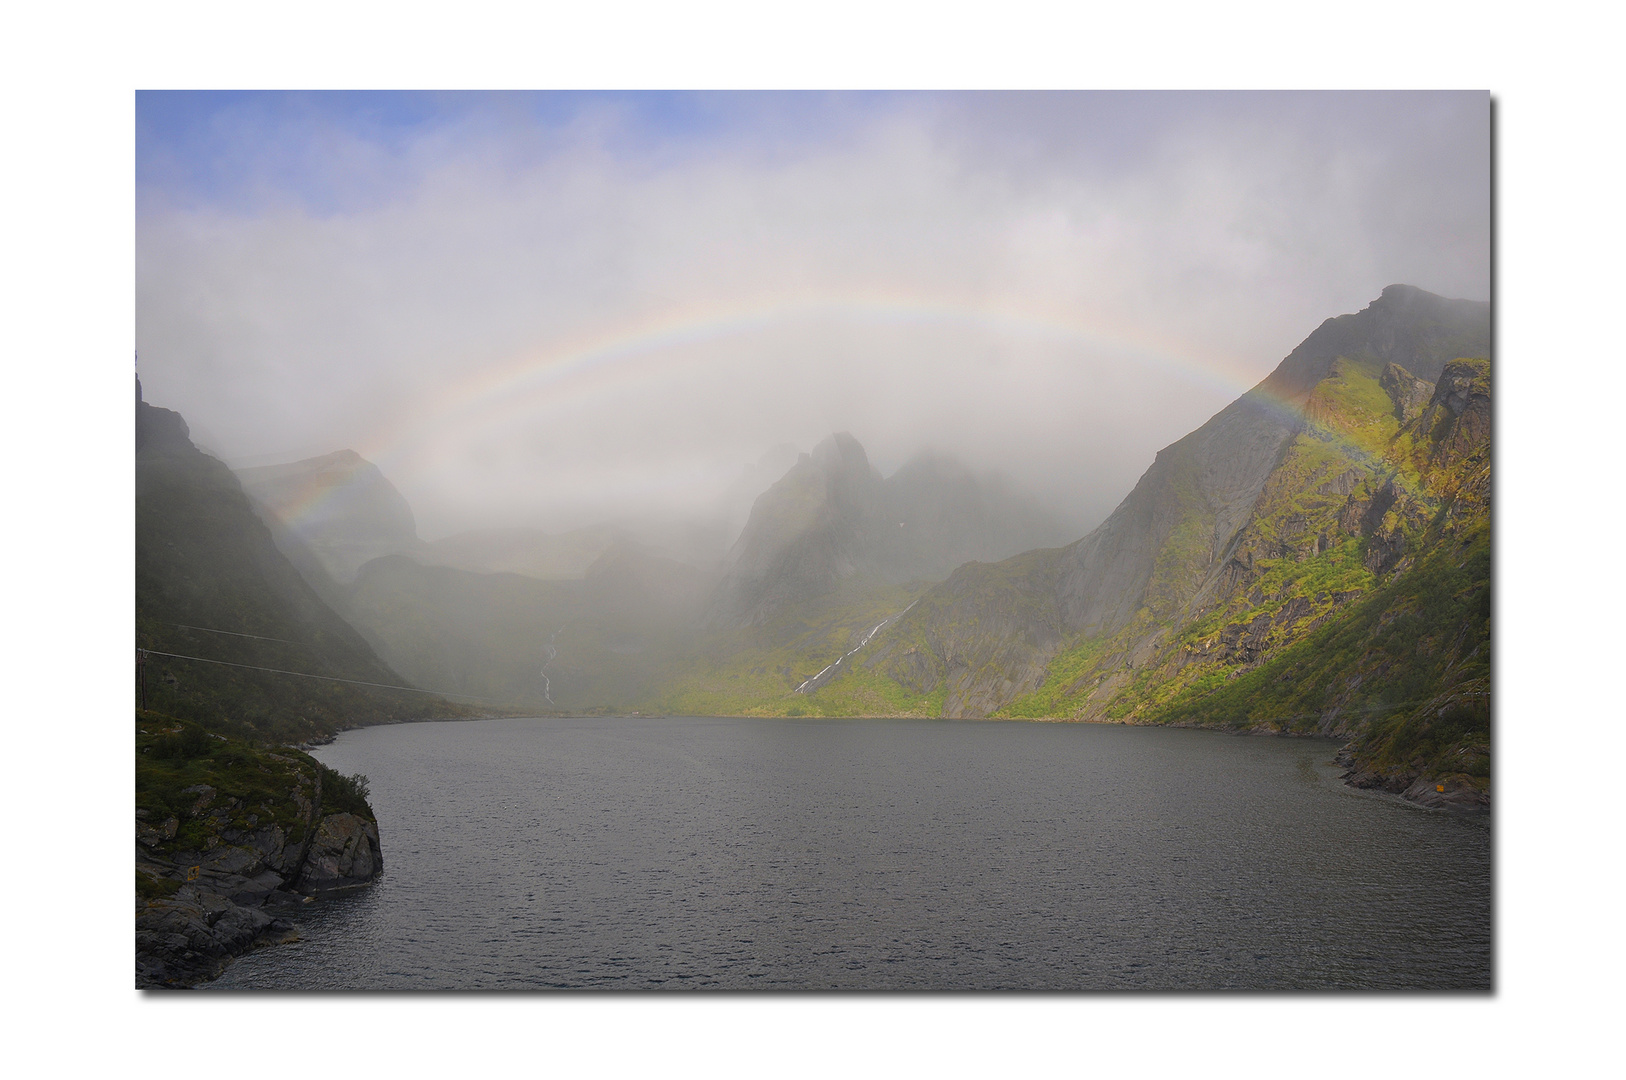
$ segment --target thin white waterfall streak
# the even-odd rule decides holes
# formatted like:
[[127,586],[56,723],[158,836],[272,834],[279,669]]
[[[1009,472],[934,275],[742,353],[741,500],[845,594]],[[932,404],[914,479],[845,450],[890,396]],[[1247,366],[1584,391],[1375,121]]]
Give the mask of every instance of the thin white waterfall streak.
[[547,655],[539,672],[544,681],[544,696],[550,706],[556,705],[551,696],[551,681],[546,672],[547,667],[555,660],[558,654],[558,650],[555,643],[558,636],[568,625],[568,621],[553,633],[544,647]]
[[831,673],[848,658],[865,648],[880,630],[899,619],[915,606],[920,601],[918,599],[900,612],[880,622],[863,636],[857,646],[843,655],[797,687],[794,693],[808,693],[812,687],[814,690],[827,673]]

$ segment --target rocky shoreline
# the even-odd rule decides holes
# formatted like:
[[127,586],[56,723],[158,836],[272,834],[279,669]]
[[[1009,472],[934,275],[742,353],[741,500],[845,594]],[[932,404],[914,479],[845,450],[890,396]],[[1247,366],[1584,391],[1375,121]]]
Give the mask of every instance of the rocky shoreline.
[[[281,826],[263,826],[246,833],[226,827],[216,834],[220,842],[204,851],[156,852],[150,841],[171,833],[178,824],[174,817],[157,826],[137,820],[136,987],[186,987],[219,976],[231,959],[261,945],[297,940],[298,928],[288,917],[304,902],[365,886],[382,872],[383,862],[376,824],[349,813],[323,815],[305,842],[291,843]],[[212,789],[198,794],[204,806],[216,795]],[[142,877],[149,883],[144,891],[138,887]]]
[[[1334,757],[1334,764],[1344,769],[1341,778],[1347,785],[1358,789],[1381,791],[1427,808],[1479,814],[1489,813],[1491,809],[1490,793],[1464,772],[1437,776],[1415,768],[1382,772],[1361,760],[1357,754],[1357,740],[1343,745]],[[1240,731],[1192,721],[1182,721],[1159,725],[1138,725],[1119,720],[1047,718],[1039,722],[1076,722],[1123,726],[1163,726],[1182,729],[1220,731],[1235,735],[1295,738],[1328,738],[1325,733],[1317,731],[1288,731],[1272,725],[1261,724]]]
[[233,958],[261,945],[297,940],[298,929],[291,917],[308,901],[369,885],[382,873],[383,860],[378,828],[365,797],[365,778],[340,776],[298,750],[258,747],[216,735],[175,719],[146,714],[138,721],[137,756],[135,961],[137,988],[186,987],[217,977]]
[[1431,776],[1398,770],[1385,774],[1358,762],[1351,744],[1343,747],[1335,758],[1335,763],[1345,769],[1342,778],[1347,785],[1360,789],[1383,791],[1428,808],[1474,813],[1490,813],[1491,799],[1488,792],[1477,785],[1465,774]]

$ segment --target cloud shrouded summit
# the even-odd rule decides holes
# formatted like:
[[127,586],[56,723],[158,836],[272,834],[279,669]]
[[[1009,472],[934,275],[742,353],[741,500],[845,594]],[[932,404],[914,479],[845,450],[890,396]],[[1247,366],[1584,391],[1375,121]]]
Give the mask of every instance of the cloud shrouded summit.
[[1327,313],[1360,310],[1388,284],[1405,281],[1448,296],[1489,296],[1489,106],[1486,94],[153,94],[138,96],[137,341],[148,398],[186,414],[201,442],[236,462],[262,465],[352,448],[378,465],[410,501],[426,539],[474,526],[576,527],[605,516],[715,508],[749,465],[785,442],[807,450],[834,431],[852,431],[884,475],[928,449],[1009,474],[1083,527],[1101,519],[1162,446],[1192,429],[1266,374]]

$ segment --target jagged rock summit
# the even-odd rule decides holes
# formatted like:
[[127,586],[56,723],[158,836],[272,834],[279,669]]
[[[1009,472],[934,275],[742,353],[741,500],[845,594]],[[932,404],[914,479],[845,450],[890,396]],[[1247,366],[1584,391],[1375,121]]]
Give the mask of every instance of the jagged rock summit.
[[728,554],[724,577],[708,604],[705,622],[715,628],[759,625],[789,607],[832,592],[848,583],[888,584],[940,579],[967,560],[999,558],[1066,538],[1066,527],[1034,501],[997,476],[980,476],[953,459],[937,455],[918,456],[884,480],[853,435],[841,432],[823,440],[757,500],[746,526]]

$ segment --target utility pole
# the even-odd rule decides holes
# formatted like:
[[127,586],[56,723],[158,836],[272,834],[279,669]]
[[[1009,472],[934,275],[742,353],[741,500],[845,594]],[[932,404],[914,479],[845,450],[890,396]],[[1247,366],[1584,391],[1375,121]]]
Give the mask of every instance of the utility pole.
[[140,699],[140,706],[143,711],[147,709],[145,677],[145,668],[146,654],[144,650],[137,649],[136,665]]

